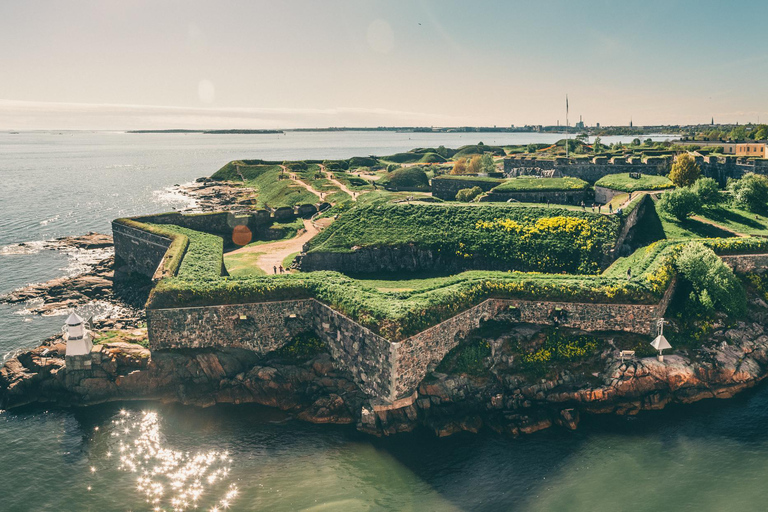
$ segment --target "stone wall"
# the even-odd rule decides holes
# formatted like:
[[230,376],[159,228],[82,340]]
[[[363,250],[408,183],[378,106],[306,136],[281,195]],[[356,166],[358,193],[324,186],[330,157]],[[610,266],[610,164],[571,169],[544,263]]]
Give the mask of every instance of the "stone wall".
[[743,273],[760,272],[768,269],[768,254],[748,254],[744,255],[725,255],[721,256],[722,260],[732,268],[734,272]]
[[230,305],[147,310],[147,326],[151,350],[187,348],[228,347],[249,349],[263,355],[284,346],[295,336],[310,329],[313,322],[314,312],[311,299]]
[[112,225],[116,266],[126,265],[133,271],[150,278],[153,277],[171,243],[171,239],[142,230],[113,222]]
[[[654,175],[659,173],[660,168],[665,168],[668,160],[664,158],[656,159],[651,159],[646,163],[634,161],[630,163],[618,160],[613,163],[606,161],[583,163],[567,162],[548,160],[538,160],[516,157],[511,157],[504,160],[504,172],[506,176],[515,176],[521,174],[538,174],[542,171],[554,171],[557,175],[577,177],[593,183],[605,176],[611,174],[634,172]],[[747,172],[765,172],[762,168],[753,164],[744,164],[736,162],[734,158],[709,158],[700,162],[703,174],[713,178],[723,184],[728,177],[738,178]]]
[[393,345],[389,341],[322,303],[313,299],[313,324],[315,333],[324,341],[336,365],[350,372],[361,390],[369,396],[390,400],[394,399],[393,393],[395,374],[393,370]]
[[442,178],[438,177],[431,180],[431,190],[433,197],[437,197],[444,200],[454,200],[457,193],[463,189],[472,188],[476,186],[481,188],[485,192],[501,184],[504,180],[491,181],[487,179],[479,179],[475,180],[469,179],[460,179]]
[[535,202],[542,203],[551,202],[557,204],[565,204],[578,205],[583,201],[591,204],[592,196],[591,190],[550,191],[544,190],[540,191],[492,191],[480,199],[481,202],[505,202],[509,200],[524,202]]
[[612,200],[615,196],[626,193],[624,192],[600,186],[595,186],[594,188],[595,202],[601,204],[606,204]]
[[674,289],[673,285],[658,304],[647,305],[556,302],[543,302],[520,300],[490,299],[444,322],[393,345],[395,349],[395,365],[396,381],[394,390],[395,398],[410,396],[430,370],[437,366],[447,353],[458,345],[468,333],[480,326],[482,322],[491,319],[516,323],[528,323],[544,325],[555,325],[589,331],[624,331],[651,335],[655,333],[656,320],[665,313]]
[[398,343],[392,343],[340,313],[314,299],[216,306],[148,310],[147,319],[151,350],[222,347],[247,349],[263,355],[282,347],[298,334],[313,330],[325,344],[337,367],[348,371],[362,391],[373,398],[389,402],[412,395],[427,373],[431,370],[472,331],[489,319],[520,323],[557,325],[591,331],[624,331],[652,334],[656,320],[664,313],[674,287],[670,289],[659,304],[645,305],[553,302],[501,299],[489,299],[441,323]]
[[309,331],[314,331],[325,344],[337,367],[349,371],[362,391],[371,396],[388,399],[392,396],[393,382],[391,344],[385,339],[329,307],[313,299],[215,306],[147,310],[148,333],[151,350],[222,347],[247,349],[263,355],[283,347],[297,335]]

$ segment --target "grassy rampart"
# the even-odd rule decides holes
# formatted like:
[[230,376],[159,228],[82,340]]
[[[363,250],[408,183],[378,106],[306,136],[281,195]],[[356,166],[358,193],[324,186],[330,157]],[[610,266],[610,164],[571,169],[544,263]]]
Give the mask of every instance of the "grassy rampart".
[[494,263],[490,268],[505,266],[511,269],[557,273],[596,273],[607,252],[614,246],[619,229],[620,218],[559,208],[527,208],[518,206],[437,204],[431,205],[382,204],[355,208],[344,214],[327,229],[310,241],[309,252],[350,252],[364,248],[396,247],[412,244],[437,254],[465,259],[481,259]]
[[530,191],[534,192],[545,191],[578,191],[590,189],[589,183],[578,178],[572,177],[549,178],[519,177],[506,180],[501,184],[493,189],[492,192],[525,192]]

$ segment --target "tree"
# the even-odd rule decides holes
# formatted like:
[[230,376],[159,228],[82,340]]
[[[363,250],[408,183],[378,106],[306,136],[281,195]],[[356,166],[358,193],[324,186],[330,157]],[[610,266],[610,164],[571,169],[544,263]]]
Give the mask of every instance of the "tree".
[[605,149],[605,146],[601,143],[601,139],[600,137],[596,137],[593,143],[593,151],[596,153],[600,152]]
[[467,158],[459,158],[454,162],[454,166],[451,172],[452,175],[456,175],[467,174]]
[[643,145],[648,146],[652,146],[653,144],[653,143],[652,139],[648,138],[643,141]]
[[482,157],[480,162],[481,168],[481,172],[486,173],[491,173],[496,172],[496,164],[493,157],[490,153],[485,153]]
[[763,140],[768,139],[768,125],[762,124],[757,126],[755,130],[752,134],[755,140]]
[[731,269],[709,248],[698,242],[694,242],[685,245],[676,258],[675,263],[680,274],[691,289],[689,296],[690,301],[707,313],[722,311],[731,316],[743,316],[746,311],[747,302],[745,290]]
[[640,146],[641,144],[641,142],[639,138],[635,138],[634,140],[633,138],[632,145],[635,146]]
[[721,202],[722,196],[717,182],[711,178],[705,177],[697,180],[692,188],[693,192],[697,195],[703,207],[704,206],[714,206]]
[[747,139],[747,132],[745,126],[735,126],[728,135],[728,139],[735,141],[741,141]]
[[669,178],[677,187],[683,187],[692,185],[701,175],[701,169],[690,154],[684,153],[679,156],[672,166],[669,174]]
[[574,138],[578,141],[586,143],[588,140],[588,134],[586,133],[582,133],[578,135]]
[[673,216],[681,221],[700,210],[701,206],[701,202],[697,194],[692,191],[690,187],[684,187],[666,192],[662,195],[658,203],[658,206],[660,210]]
[[537,150],[539,145],[531,143],[526,146],[526,152],[529,153],[535,153]]
[[462,189],[458,191],[455,197],[457,201],[467,202],[471,201],[482,193],[483,191],[480,187],[476,186],[471,188]]
[[746,208],[751,211],[755,212],[759,212],[765,209],[768,202],[768,179],[764,176],[751,173],[747,173],[741,179],[728,181],[727,189],[729,190],[735,203]]
[[479,155],[473,155],[467,165],[467,173],[472,174],[478,174],[482,172],[482,168],[481,163],[482,157]]

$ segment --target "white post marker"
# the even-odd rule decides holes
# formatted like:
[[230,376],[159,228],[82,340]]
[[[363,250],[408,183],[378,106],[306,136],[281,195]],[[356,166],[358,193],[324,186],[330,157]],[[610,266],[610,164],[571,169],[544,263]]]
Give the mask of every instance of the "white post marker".
[[658,361],[663,362],[663,349],[671,349],[672,347],[664,336],[663,331],[664,320],[663,318],[658,321],[659,334],[650,344],[659,352],[657,356]]
[[65,322],[66,332],[65,336],[66,342],[66,356],[77,356],[90,354],[93,345],[90,334],[85,328],[84,323],[82,318],[73,311]]

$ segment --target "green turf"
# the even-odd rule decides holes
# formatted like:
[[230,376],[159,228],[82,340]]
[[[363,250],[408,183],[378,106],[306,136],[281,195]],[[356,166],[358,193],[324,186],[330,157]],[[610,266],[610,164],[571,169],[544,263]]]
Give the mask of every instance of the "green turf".
[[629,173],[621,173],[617,174],[612,174],[605,176],[596,182],[595,185],[625,192],[632,192],[644,190],[661,190],[670,188],[674,188],[674,184],[665,176],[652,175],[642,174],[639,179],[630,178]]
[[263,253],[253,252],[244,252],[235,254],[229,253],[224,255],[224,263],[229,274],[233,277],[240,277],[261,276],[266,274],[262,269],[258,267],[256,263],[258,259]]
[[581,179],[572,177],[550,178],[520,177],[506,180],[507,181],[491,190],[495,192],[554,191],[572,191],[585,190],[590,188],[589,183]]

